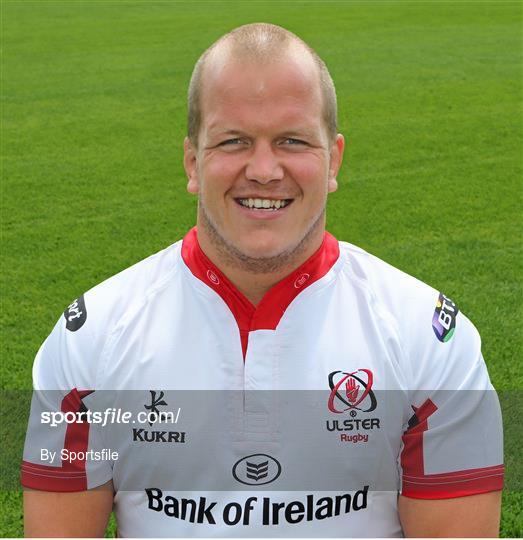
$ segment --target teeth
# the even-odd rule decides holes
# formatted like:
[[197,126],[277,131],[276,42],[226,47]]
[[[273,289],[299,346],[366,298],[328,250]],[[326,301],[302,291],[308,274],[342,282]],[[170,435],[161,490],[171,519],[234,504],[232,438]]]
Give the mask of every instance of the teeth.
[[263,199],[255,198],[257,199],[248,198],[250,199],[239,199],[240,204],[244,206],[249,208],[264,209],[277,210],[286,206],[289,203],[285,200],[281,200]]

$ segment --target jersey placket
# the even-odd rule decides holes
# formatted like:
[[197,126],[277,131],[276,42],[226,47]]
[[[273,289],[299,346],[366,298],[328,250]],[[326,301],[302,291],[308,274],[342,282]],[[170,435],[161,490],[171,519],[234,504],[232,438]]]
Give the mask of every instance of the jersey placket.
[[232,405],[233,425],[231,435],[239,453],[277,453],[281,432],[279,421],[281,417],[278,391],[281,386],[279,379],[282,346],[277,328],[280,321],[292,301],[308,287],[327,273],[339,257],[339,246],[337,240],[326,232],[321,247],[304,263],[289,275],[270,289],[256,308],[205,255],[198,244],[196,228],[193,228],[184,239],[182,247],[182,257],[194,276],[204,283],[219,295],[229,308],[237,323],[243,355],[243,399],[234,399]]

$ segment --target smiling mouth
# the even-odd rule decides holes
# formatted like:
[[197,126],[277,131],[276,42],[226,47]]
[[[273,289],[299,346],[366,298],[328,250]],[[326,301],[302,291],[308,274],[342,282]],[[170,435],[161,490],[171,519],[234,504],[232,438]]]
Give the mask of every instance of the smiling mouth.
[[234,200],[242,206],[246,208],[259,210],[276,211],[284,208],[292,203],[294,199],[273,199],[251,198],[238,198]]

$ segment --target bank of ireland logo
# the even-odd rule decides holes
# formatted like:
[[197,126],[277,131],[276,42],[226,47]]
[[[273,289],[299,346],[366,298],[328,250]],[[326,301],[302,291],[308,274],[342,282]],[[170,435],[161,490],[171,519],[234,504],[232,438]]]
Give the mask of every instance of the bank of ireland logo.
[[234,465],[232,471],[233,477],[239,482],[243,484],[257,486],[269,484],[274,481],[280,476],[282,468],[280,463],[274,458],[266,454],[254,454],[245,457],[237,461]]
[[340,414],[349,411],[351,415],[355,415],[357,410],[364,412],[370,412],[376,409],[377,405],[377,401],[374,392],[372,391],[373,379],[372,371],[368,369],[360,369],[350,373],[339,371],[335,371],[329,374],[328,380],[331,391],[328,401],[328,407],[331,412]]
[[432,327],[438,340],[442,342],[448,342],[452,337],[454,335],[456,322],[456,317],[459,312],[459,310],[454,302],[440,292],[436,305],[432,320]]

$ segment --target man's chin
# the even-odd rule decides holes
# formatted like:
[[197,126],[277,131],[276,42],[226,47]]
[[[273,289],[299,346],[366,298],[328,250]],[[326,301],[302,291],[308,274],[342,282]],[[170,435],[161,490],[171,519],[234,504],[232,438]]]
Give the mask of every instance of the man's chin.
[[237,253],[242,255],[242,258],[247,259],[259,260],[261,261],[274,259],[284,257],[293,251],[295,246],[286,246],[279,243],[256,242],[255,239],[246,243],[238,243],[234,246]]
[[309,254],[312,245],[316,244],[315,239],[320,243],[323,236],[322,232],[324,227],[324,208],[305,234],[289,242],[293,235],[289,230],[277,232],[272,230],[262,229],[241,232],[237,230],[231,235],[222,234],[218,227],[216,227],[205,210],[204,206],[200,201],[198,226],[204,231],[210,243],[214,248],[217,259],[216,261],[228,266],[256,274],[279,272],[286,269],[296,267],[303,261],[304,255]]

